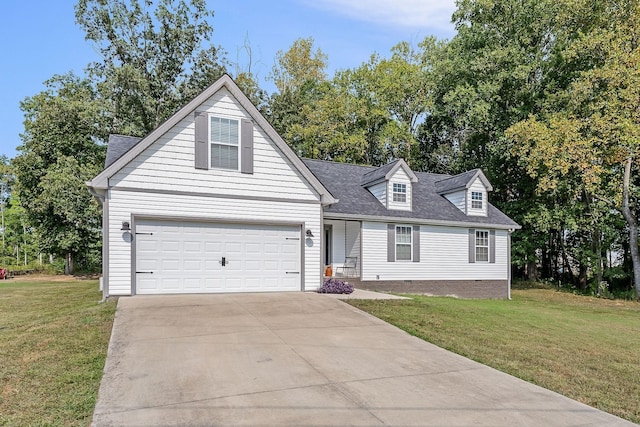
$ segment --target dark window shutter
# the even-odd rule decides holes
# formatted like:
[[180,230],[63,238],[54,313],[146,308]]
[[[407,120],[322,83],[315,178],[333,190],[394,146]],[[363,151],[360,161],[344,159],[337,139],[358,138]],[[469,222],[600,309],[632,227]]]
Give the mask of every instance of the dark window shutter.
[[209,169],[208,148],[208,114],[205,112],[195,112],[195,152],[194,156],[196,169]]
[[491,263],[495,263],[495,230],[490,230],[489,235],[489,262]]
[[414,224],[412,233],[413,253],[413,262],[420,262],[420,227],[419,225],[415,225]]
[[469,263],[475,263],[475,233],[476,235],[475,229],[469,229],[468,234],[468,255]]
[[241,173],[253,174],[253,125],[250,120],[242,119],[241,136]]
[[387,245],[387,262],[395,262],[395,224],[388,224],[387,227],[388,234]]

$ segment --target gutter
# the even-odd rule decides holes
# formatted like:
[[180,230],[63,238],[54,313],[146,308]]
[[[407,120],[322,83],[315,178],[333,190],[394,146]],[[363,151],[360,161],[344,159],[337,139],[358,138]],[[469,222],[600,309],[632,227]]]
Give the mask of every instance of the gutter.
[[105,193],[101,194],[96,191],[92,185],[92,182],[84,182],[87,186],[88,190],[92,196],[93,196],[98,200],[101,205],[103,205],[105,200]]
[[522,228],[519,224],[512,225],[496,224],[476,222],[454,221],[446,220],[434,220],[423,218],[414,218],[388,216],[366,215],[354,214],[324,213],[325,219],[330,219],[345,220],[343,219],[377,222],[395,222],[411,224],[419,224],[428,225],[447,226],[467,228],[476,228],[481,227],[511,231]]

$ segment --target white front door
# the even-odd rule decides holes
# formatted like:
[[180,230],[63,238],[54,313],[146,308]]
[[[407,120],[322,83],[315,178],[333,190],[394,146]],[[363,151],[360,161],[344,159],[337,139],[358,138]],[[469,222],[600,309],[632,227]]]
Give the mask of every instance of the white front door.
[[179,221],[172,220],[138,219],[135,226],[135,285],[137,294],[159,294],[237,292],[291,291],[301,291],[301,226],[293,226]]

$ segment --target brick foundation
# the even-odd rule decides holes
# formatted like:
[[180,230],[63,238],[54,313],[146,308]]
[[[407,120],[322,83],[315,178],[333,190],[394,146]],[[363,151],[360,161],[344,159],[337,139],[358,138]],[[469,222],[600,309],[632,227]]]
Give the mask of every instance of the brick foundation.
[[467,299],[504,299],[508,298],[508,281],[504,280],[418,280],[406,281],[402,280],[394,281],[361,281],[356,278],[344,278],[356,288],[367,290],[387,292],[402,293],[425,294],[439,296],[454,296]]

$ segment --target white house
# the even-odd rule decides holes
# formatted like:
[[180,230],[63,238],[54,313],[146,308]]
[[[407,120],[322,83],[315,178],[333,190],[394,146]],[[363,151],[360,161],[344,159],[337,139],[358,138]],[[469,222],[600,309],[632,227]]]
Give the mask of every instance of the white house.
[[105,295],[286,291],[306,291],[318,289],[330,264],[336,274],[349,277],[359,287],[468,296],[508,297],[510,282],[510,233],[519,226],[487,202],[492,187],[479,169],[455,176],[413,172],[402,159],[379,168],[299,159],[236,85],[226,74],[144,139],[112,135],[109,142],[105,169],[86,185],[103,204],[103,290]]

